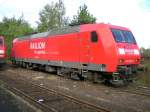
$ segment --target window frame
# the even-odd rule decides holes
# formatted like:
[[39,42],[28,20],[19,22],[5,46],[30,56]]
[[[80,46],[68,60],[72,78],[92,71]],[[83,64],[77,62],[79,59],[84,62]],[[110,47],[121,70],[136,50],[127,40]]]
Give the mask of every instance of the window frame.
[[[115,29],[115,28],[111,28],[111,32],[116,43],[117,42],[117,43],[129,43],[129,44],[137,44],[135,38],[131,31],[128,31],[128,30]],[[114,30],[119,31],[121,35],[122,38],[122,41],[118,41],[116,40],[116,35],[114,34],[114,32],[113,32]],[[130,34],[130,37],[127,37],[127,35],[124,34],[127,33]],[[132,41],[128,41],[128,39],[130,38],[130,40],[132,40]],[[131,38],[130,37],[131,37]]]
[[92,31],[90,34],[90,41],[93,43],[97,43],[99,39],[98,40],[98,35],[96,31]]

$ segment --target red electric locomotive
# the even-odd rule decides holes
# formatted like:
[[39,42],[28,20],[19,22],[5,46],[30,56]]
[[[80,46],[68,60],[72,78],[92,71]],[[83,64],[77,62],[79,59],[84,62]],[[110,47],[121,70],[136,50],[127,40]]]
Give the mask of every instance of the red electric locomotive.
[[37,67],[45,69],[47,71],[52,72],[56,71],[58,75],[66,74],[71,77],[83,79],[90,76],[95,81],[108,81],[114,84],[126,81],[132,76],[132,73],[136,72],[138,64],[140,63],[140,55],[138,46],[132,33],[128,28],[106,24],[100,23],[102,24],[88,24],[72,27],[68,27],[60,29],[57,29],[42,33],[35,34],[17,38],[13,40],[12,53],[11,55],[13,64],[18,64],[24,67],[33,67],[31,68]]
[[2,66],[5,62],[6,53],[5,50],[6,50],[4,42],[4,37],[2,36],[0,36],[0,66]]

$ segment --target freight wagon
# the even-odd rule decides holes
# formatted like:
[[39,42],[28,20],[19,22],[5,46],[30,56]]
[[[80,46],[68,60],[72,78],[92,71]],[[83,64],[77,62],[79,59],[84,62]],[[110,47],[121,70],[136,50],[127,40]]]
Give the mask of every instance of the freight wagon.
[[2,36],[0,36],[0,66],[2,66],[5,62],[6,54],[6,50],[4,42],[4,37]]
[[134,37],[132,33],[129,29],[124,27],[100,23],[102,24],[87,24],[78,26],[61,28],[62,29],[56,29],[46,32],[34,34],[26,36],[20,37],[14,39],[12,44],[11,55],[13,64],[16,64],[24,67],[31,68],[37,68],[43,69],[50,72],[55,72],[59,75],[66,75],[70,77],[75,78],[84,79],[89,77],[95,81],[108,81],[114,84],[125,83],[135,71],[136,72],[138,64],[140,63],[140,55],[138,46]]

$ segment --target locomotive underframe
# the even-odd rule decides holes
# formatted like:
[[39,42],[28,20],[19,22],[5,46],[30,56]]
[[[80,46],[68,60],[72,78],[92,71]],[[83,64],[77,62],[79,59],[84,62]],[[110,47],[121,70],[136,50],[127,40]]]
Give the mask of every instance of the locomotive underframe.
[[12,61],[12,63],[26,68],[31,69],[37,68],[41,70],[43,70],[49,72],[53,72],[57,73],[57,75],[68,77],[78,80],[82,80],[87,79],[91,80],[97,83],[108,82],[114,85],[121,85],[125,83],[130,80],[132,80],[132,74],[137,72],[137,65],[129,65],[123,66],[125,65],[118,66],[117,71],[118,72],[112,73],[113,72],[108,73],[106,70],[106,65],[104,64],[98,64],[100,65],[92,64],[87,64],[73,63],[69,63],[61,61],[41,61],[37,60],[23,59],[17,59],[13,58]]
[[137,65],[120,65],[119,67],[118,65],[117,72],[113,73],[112,75],[112,79],[110,80],[111,84],[116,85],[120,85],[129,84],[127,83],[132,82],[134,77],[137,72]]

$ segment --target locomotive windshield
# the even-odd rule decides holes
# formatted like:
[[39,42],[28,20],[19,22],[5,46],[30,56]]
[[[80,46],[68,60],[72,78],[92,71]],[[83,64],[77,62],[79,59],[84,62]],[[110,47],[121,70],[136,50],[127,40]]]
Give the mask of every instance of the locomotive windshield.
[[136,44],[136,43],[135,39],[133,35],[130,31],[122,30],[115,29],[111,29],[113,35],[116,42],[120,43],[121,42],[132,43]]

